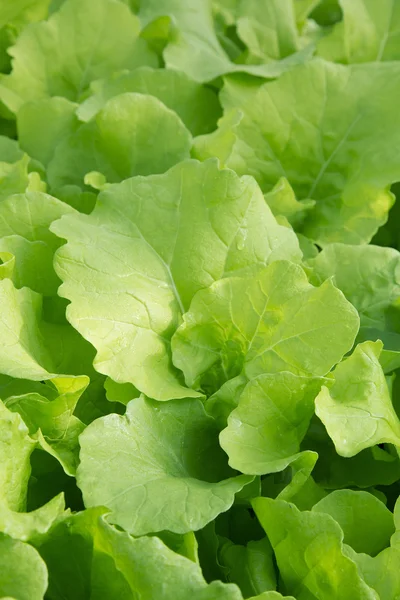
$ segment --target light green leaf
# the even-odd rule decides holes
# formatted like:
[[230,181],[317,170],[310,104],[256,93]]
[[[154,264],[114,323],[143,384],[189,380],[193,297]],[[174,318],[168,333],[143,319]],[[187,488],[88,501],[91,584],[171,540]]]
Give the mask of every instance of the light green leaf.
[[227,467],[224,454],[218,444],[218,429],[214,420],[206,414],[201,402],[195,399],[182,399],[162,404],[141,398],[130,401],[125,416],[110,415],[100,419],[89,425],[80,437],[81,451],[77,477],[87,507],[103,505],[112,510],[110,519],[134,535],[138,535],[165,530],[181,533],[200,529],[232,505],[235,494],[253,479],[244,475],[227,479],[232,473]]
[[27,193],[10,196],[0,204],[0,251],[9,253],[14,259],[12,272],[7,275],[12,278],[16,287],[26,286],[37,292],[47,295],[55,295],[60,282],[54,271],[53,264],[54,251],[61,245],[62,241],[49,231],[50,223],[63,215],[75,212],[69,206],[53,197],[41,192],[25,192]]
[[249,600],[297,600],[292,596],[282,596],[279,592],[275,591],[268,591],[259,595],[249,598]]
[[264,528],[275,552],[279,570],[286,590],[298,598],[320,598],[326,600],[377,600],[375,592],[367,586],[358,573],[356,564],[343,553],[343,534],[338,524],[329,515],[312,512],[301,512],[292,504],[283,501],[266,498],[256,498],[252,503],[257,516]]
[[187,128],[195,135],[207,133],[214,129],[221,110],[216,95],[211,89],[201,85],[190,78],[184,73],[178,71],[166,69],[152,69],[148,67],[142,67],[130,72],[125,72],[108,79],[92,83],[92,94],[78,107],[77,114],[82,121],[88,121],[102,109],[108,100],[122,93],[133,92],[150,95],[157,98],[170,109],[175,111]]
[[20,25],[30,22],[38,21],[46,18],[48,11],[50,0],[13,0],[13,2],[2,2],[0,9],[0,28],[7,24]]
[[392,248],[386,248],[372,245],[364,246],[351,246],[343,244],[332,244],[327,246],[313,259],[307,262],[312,269],[311,280],[316,283],[320,283],[331,277],[347,298],[358,310],[362,327],[369,327],[382,330],[386,329],[390,321],[390,315],[394,310],[391,305],[400,297],[400,253]]
[[290,224],[294,227],[298,227],[303,222],[307,212],[315,206],[315,201],[311,200],[307,200],[297,201],[293,189],[288,181],[285,177],[282,177],[271,191],[265,194],[265,199],[275,216],[283,216],[287,218]]
[[399,44],[400,38],[400,4],[398,0],[382,0],[378,3],[373,0],[340,0],[340,5],[343,12],[343,19],[340,23],[336,24],[330,34],[322,38],[318,44],[318,54],[328,60],[345,63],[355,63],[400,60]]
[[[243,600],[237,586],[214,582],[208,585],[203,577],[199,566],[192,561],[173,552],[158,537],[143,537],[135,539],[125,532],[117,530],[109,525],[102,514],[105,510],[97,508],[78,513],[53,528],[39,548],[40,553],[47,563],[49,572],[49,597],[59,600],[86,600],[90,594],[103,600],[129,600],[140,597],[141,600],[186,600],[191,597],[195,600]],[[76,563],[79,563],[79,578],[76,577]],[[76,560],[71,562],[71,556]]]
[[297,21],[301,26],[304,22],[313,10],[319,4],[321,0],[294,0],[294,7]]
[[350,553],[351,558],[356,562],[365,581],[370,587],[375,589],[379,596],[379,600],[392,600],[399,597],[400,591],[400,572],[398,567],[400,559],[400,549],[396,547],[392,547],[384,550],[374,558],[365,554],[358,554],[354,552]]
[[78,125],[78,120],[75,113],[78,105],[61,97],[55,97],[51,98],[45,98],[24,104],[18,112],[17,117],[17,122],[19,142],[22,149],[28,153],[31,157],[39,161],[46,167],[50,161],[54,154],[55,148],[62,139],[75,131]]
[[164,172],[177,163],[189,157],[191,137],[188,131],[175,113],[167,108],[156,97],[135,93],[125,93],[111,99],[97,115],[93,121],[82,125],[76,131],[59,144],[49,165],[48,172],[49,183],[54,190],[67,185],[82,185],[85,175],[92,171],[100,171],[109,182],[118,182],[134,175],[147,175]]
[[[1,456],[0,471],[0,532],[21,540],[26,541],[46,532],[57,518],[62,515],[64,508],[64,500],[62,493],[48,503],[31,512],[23,512],[26,508],[28,485],[31,473],[30,459],[36,443],[29,435],[28,429],[20,415],[12,412],[0,401],[0,452]],[[0,570],[0,590],[1,588],[1,568]]]
[[0,304],[2,308],[0,316],[0,338],[2,342],[0,346],[0,373],[13,377],[29,379],[36,381],[51,378],[51,360],[43,342],[43,337],[39,327],[42,305],[41,296],[27,288],[17,290],[9,279],[0,280]]
[[45,564],[36,550],[28,544],[15,540],[8,536],[0,533],[0,597],[13,597],[17,600],[43,600],[47,587],[47,572]]
[[215,391],[227,380],[237,376],[242,371],[250,379],[264,373],[275,373],[286,371],[302,376],[321,376],[326,374],[352,346],[358,327],[358,314],[329,280],[317,289],[310,285],[304,272],[298,265],[279,260],[250,277],[232,277],[217,282],[196,294],[189,310],[184,316],[184,322],[175,334],[172,341],[174,364],[184,372],[188,386]]
[[236,24],[239,36],[248,48],[252,56],[262,62],[268,63],[272,60],[280,60],[295,53],[299,48],[299,44],[293,0],[241,0],[238,5]]
[[284,71],[309,58],[314,50],[311,48],[290,56],[285,60],[273,60],[269,64],[255,65],[244,65],[231,62],[227,54],[220,44],[213,23],[211,2],[207,0],[148,0],[141,6],[140,17],[145,24],[150,23],[161,17],[170,17],[172,28],[172,33],[163,54],[166,65],[169,68],[183,71],[197,81],[202,82],[210,81],[226,73],[239,72],[245,72],[256,76],[272,78],[277,77]]
[[362,491],[344,490],[335,490],[317,503],[311,510],[328,514],[340,525],[344,535],[344,543],[348,544],[357,552],[361,552],[375,556],[389,544],[390,537],[394,532],[393,516],[383,503],[370,493]]
[[[265,192],[269,192],[281,177],[286,177],[299,200],[312,199],[316,201],[315,209],[308,211],[302,232],[321,245],[331,242],[343,242],[356,244],[368,242],[379,227],[385,222],[394,198],[388,187],[400,179],[400,171],[394,150],[400,142],[400,116],[395,99],[399,93],[400,63],[342,66],[319,60],[313,60],[286,73],[275,82],[266,83],[241,97],[237,92],[237,83],[233,87],[228,80],[220,96],[226,115],[233,109],[240,110],[244,116],[232,133],[237,138],[225,164],[240,174],[252,174]],[[215,134],[211,134],[210,153],[216,157]],[[202,159],[206,156],[206,139],[202,139]]]
[[226,382],[211,396],[205,400],[205,407],[207,412],[216,419],[222,430],[227,424],[228,416],[238,405],[241,394],[248,382],[247,377],[242,374]]
[[[291,470],[290,480],[284,488],[278,493],[277,498],[295,504],[301,510],[310,510],[318,502],[327,495],[327,492],[316,482],[311,474],[319,457],[315,452],[307,450],[294,456],[287,469]],[[263,490],[268,488],[263,485]],[[267,482],[264,479],[263,484]]]
[[389,486],[400,479],[400,460],[398,454],[393,446],[389,446],[384,449],[378,446],[365,449],[358,454],[350,458],[339,456],[336,451],[333,443],[321,421],[316,416],[312,421],[310,428],[304,441],[303,445],[317,453],[319,457],[313,472],[313,476],[320,485],[327,489],[337,489],[349,487],[366,488],[379,485]]
[[324,424],[330,437],[333,441],[338,454],[345,457],[352,457],[362,450],[380,443],[391,443],[400,446],[400,423],[392,404],[388,387],[382,368],[379,362],[379,356],[382,349],[382,342],[366,342],[358,345],[351,356],[339,364],[334,372],[335,382],[329,390],[324,386],[315,401],[317,415]]
[[140,26],[139,21],[123,3],[110,0],[98,0],[94,6],[92,0],[66,0],[58,11],[45,21],[27,26],[10,51],[13,58],[13,68],[11,74],[3,78],[0,85],[0,97],[9,109],[15,112],[26,102],[50,96],[62,96],[73,101],[78,100],[87,89],[91,81],[110,75],[116,70],[123,68],[133,68],[142,64],[154,64],[155,60],[143,40],[138,39]]
[[0,531],[14,538],[23,541],[34,541],[46,534],[55,521],[63,517],[65,504],[64,495],[61,493],[46,504],[37,509],[30,512],[16,512],[9,509],[6,503],[0,500]]
[[1,502],[14,511],[24,510],[26,503],[27,486],[31,471],[30,462],[30,457],[37,443],[29,437],[28,429],[19,414],[14,414],[6,408],[4,404],[0,401],[0,447],[1,451],[0,474],[0,494]]
[[280,471],[286,468],[300,449],[300,444],[305,434],[314,411],[314,399],[319,390],[322,381],[294,375],[288,371],[279,373],[260,375],[249,382],[240,396],[238,407],[233,410],[228,418],[228,426],[220,433],[220,444],[228,455],[230,466],[243,473],[256,474],[263,474]]
[[254,181],[248,178],[240,179],[230,170],[219,170],[215,160],[203,164],[191,161],[176,166],[164,175],[134,178],[108,188],[100,194],[96,208],[90,216],[78,215],[63,218],[52,225],[52,231],[69,241],[56,254],[56,271],[64,282],[58,293],[72,301],[67,310],[68,320],[98,351],[94,367],[118,383],[131,383],[149,396],[161,400],[198,394],[181,386],[178,371],[172,367],[170,355],[170,340],[195,292],[222,277],[282,258],[299,259],[297,240],[293,232],[277,224]]
[[220,545],[218,553],[218,560],[225,575],[227,581],[237,584],[240,588],[245,599],[252,594],[258,594],[268,590],[274,590],[276,587],[276,575],[273,560],[273,554],[271,546],[267,537],[260,540],[250,542],[245,546],[234,544],[229,540],[225,538],[220,538]]
[[139,397],[140,393],[132,384],[128,383],[124,383],[120,384],[107,377],[104,384],[105,389],[107,398],[110,402],[118,402],[122,404],[126,405],[133,399]]
[[10,162],[0,161],[0,202],[6,199],[13,194],[24,192],[27,188],[29,184],[28,167],[29,159],[28,155],[24,155],[15,161]]
[[35,392],[19,396],[11,396],[5,402],[8,409],[21,415],[30,432],[31,436],[38,440],[42,448],[54,456],[60,463],[67,474],[74,476],[79,460],[79,447],[78,438],[84,429],[84,424],[73,414],[79,399],[89,384],[89,378],[85,376],[78,377],[57,377],[52,379],[52,385],[56,388],[57,397],[51,400]]

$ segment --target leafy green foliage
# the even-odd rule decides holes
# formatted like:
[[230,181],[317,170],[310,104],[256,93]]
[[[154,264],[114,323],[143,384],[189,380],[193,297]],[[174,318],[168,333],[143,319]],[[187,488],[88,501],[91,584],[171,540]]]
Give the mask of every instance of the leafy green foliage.
[[400,1],[394,0],[9,0],[0,2],[0,599],[13,600],[393,600],[400,597],[400,324],[399,161]]

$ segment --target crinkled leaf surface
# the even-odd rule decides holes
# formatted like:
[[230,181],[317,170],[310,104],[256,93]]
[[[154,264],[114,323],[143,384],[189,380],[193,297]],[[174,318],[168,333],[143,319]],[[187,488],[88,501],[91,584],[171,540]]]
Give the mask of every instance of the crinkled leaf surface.
[[207,133],[215,128],[221,110],[216,95],[214,91],[196,82],[183,72],[169,69],[153,69],[149,67],[143,67],[106,79],[92,83],[92,94],[77,108],[77,114],[81,120],[88,121],[101,110],[108,100],[122,93],[132,92],[151,95],[157,98],[170,109],[175,111],[187,128],[195,135]]
[[225,456],[218,444],[218,429],[214,420],[206,414],[199,399],[182,399],[160,404],[154,401],[141,398],[130,401],[125,416],[110,415],[100,419],[89,425],[80,437],[81,453],[77,476],[86,506],[107,506],[111,511],[111,520],[135,535],[167,530],[179,533],[200,529],[231,506],[235,495],[252,478],[243,475],[229,478],[233,473],[227,466]]
[[324,424],[335,445],[337,452],[343,457],[352,457],[362,450],[380,443],[391,443],[400,446],[400,423],[392,404],[386,379],[379,361],[379,357],[383,344],[379,342],[365,342],[358,345],[351,356],[338,365],[334,372],[335,382],[330,389],[323,387],[316,399],[316,413]]
[[13,58],[13,68],[11,74],[2,79],[0,87],[0,99],[15,113],[26,102],[49,96],[62,96],[74,101],[79,99],[93,80],[105,77],[122,68],[130,68],[145,64],[153,64],[156,60],[147,48],[143,40],[138,40],[140,25],[138,20],[123,3],[112,0],[98,0],[95,4],[90,0],[66,0],[58,11],[46,21],[32,24],[26,27],[10,51]]
[[288,592],[293,593],[296,598],[322,598],[335,600],[340,597],[344,600],[376,600],[375,592],[365,583],[358,573],[356,564],[343,553],[343,534],[339,526],[329,515],[313,512],[301,512],[292,504],[283,501],[266,498],[256,498],[252,503],[255,511],[268,536],[273,547],[282,579]]
[[248,178],[240,179],[230,170],[219,170],[215,161],[200,163],[189,161],[176,166],[164,175],[130,179],[101,192],[95,209],[90,216],[77,215],[54,222],[52,231],[69,242],[56,253],[56,271],[64,282],[58,293],[72,301],[67,311],[69,321],[97,348],[96,368],[121,384],[129,382],[151,397],[162,400],[196,394],[183,387],[177,371],[171,364],[170,340],[195,292],[220,278],[236,272],[245,272],[256,265],[287,257],[298,259],[299,253],[297,240],[292,231],[277,224],[254,181]]
[[317,288],[310,285],[304,272],[298,265],[284,261],[277,261],[250,277],[235,277],[224,279],[197,293],[192,302],[189,312],[184,315],[184,322],[175,334],[172,341],[174,364],[184,372],[187,385],[216,390],[227,380],[236,376],[243,370],[247,377],[251,378],[261,374],[288,371],[296,375],[317,376],[325,375],[352,346],[358,327],[358,315],[339,290],[329,281]]
[[177,115],[153,96],[135,93],[125,93],[111,99],[91,122],[81,125],[76,131],[59,144],[49,165],[48,172],[49,184],[55,189],[68,185],[82,185],[86,174],[93,171],[100,171],[109,182],[118,182],[136,175],[147,175],[164,172],[177,163],[189,157],[191,138],[190,134]]
[[[232,133],[235,139],[225,164],[240,173],[254,175],[265,192],[269,191],[281,176],[287,177],[299,200],[312,199],[316,201],[315,209],[309,211],[303,229],[307,236],[323,245],[329,242],[364,243],[369,241],[379,226],[384,223],[394,200],[387,187],[400,179],[400,171],[394,158],[399,141],[398,113],[396,101],[400,70],[399,63],[342,66],[319,60],[312,60],[283,75],[278,81],[266,83],[242,99],[236,92],[236,86],[225,85],[221,98],[227,118],[232,109],[241,110],[243,117]],[[218,149],[215,140],[216,134],[210,134],[210,151],[213,156]],[[202,157],[206,156],[207,140],[202,139],[201,148]],[[221,129],[221,137],[228,134]],[[248,87],[244,81],[241,87]]]

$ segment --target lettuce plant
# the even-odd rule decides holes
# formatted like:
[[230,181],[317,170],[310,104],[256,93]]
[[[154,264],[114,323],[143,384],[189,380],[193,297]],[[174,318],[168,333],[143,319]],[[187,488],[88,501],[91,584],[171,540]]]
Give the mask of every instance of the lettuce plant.
[[400,0],[100,0],[18,0],[0,3],[0,599],[23,600],[394,600],[400,597],[400,265],[398,218],[400,127]]

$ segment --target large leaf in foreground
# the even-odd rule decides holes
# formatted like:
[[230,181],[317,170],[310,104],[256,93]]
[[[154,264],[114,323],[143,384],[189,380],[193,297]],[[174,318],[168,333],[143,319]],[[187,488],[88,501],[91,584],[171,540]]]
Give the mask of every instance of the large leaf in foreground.
[[228,478],[233,472],[227,467],[225,454],[218,446],[218,427],[214,420],[206,414],[200,399],[181,399],[160,404],[154,401],[141,398],[130,401],[125,416],[111,415],[97,420],[87,427],[80,437],[81,450],[77,478],[87,507],[103,505],[112,510],[110,519],[134,535],[139,535],[166,530],[181,533],[200,529],[233,504],[235,494],[253,479],[244,475]]
[[298,265],[284,261],[277,261],[252,276],[226,278],[197,293],[193,300],[189,311],[184,316],[184,322],[173,337],[172,343],[174,364],[183,370],[188,385],[215,391],[228,379],[235,377],[242,369],[249,379],[264,373],[288,371],[296,375],[319,376],[325,375],[343,356],[352,346],[358,327],[358,315],[339,290],[328,280],[318,288],[310,285],[304,272]]
[[[225,149],[224,163],[238,172],[254,175],[264,191],[269,191],[281,176],[285,176],[292,186],[299,200],[312,199],[317,201],[314,209],[309,211],[303,228],[306,235],[323,245],[329,242],[364,243],[369,241],[376,231],[385,221],[394,199],[387,187],[400,179],[400,169],[396,157],[396,149],[400,142],[400,115],[396,101],[400,88],[400,62],[345,66],[314,59],[290,71],[274,82],[266,83],[248,95],[237,94],[237,84],[228,81],[221,95],[226,120],[230,117],[232,109],[243,113],[242,120],[226,131],[221,127],[219,136],[223,139],[231,135],[230,152]],[[195,156],[205,157],[210,153],[218,156],[219,138],[215,133],[197,140]],[[243,82],[240,87],[247,89],[249,84]]]
[[191,136],[175,112],[171,111],[155,97],[136,93],[125,93],[111,99],[91,122],[84,124],[59,144],[49,165],[48,172],[49,183],[55,190],[66,185],[82,185],[86,174],[93,171],[99,171],[105,176],[108,182],[118,182],[136,175],[147,175],[164,172],[177,163],[190,157]]
[[64,282],[58,293],[72,301],[66,313],[72,325],[97,349],[95,368],[120,383],[129,382],[151,397],[162,400],[186,396],[192,393],[181,385],[178,373],[172,366],[170,355],[170,339],[196,291],[227,275],[281,258],[299,259],[298,241],[291,230],[278,225],[255,182],[249,178],[239,179],[231,170],[219,170],[214,160],[203,164],[189,161],[178,165],[164,175],[132,178],[101,193],[94,211],[90,216],[78,215],[63,218],[53,224],[52,231],[69,242],[56,253],[56,271]]
[[[104,514],[104,509],[96,508],[87,510],[72,516],[55,526],[38,546],[39,551],[48,566],[49,576],[49,596],[55,600],[85,600],[89,597],[104,600],[132,600],[138,598],[142,600],[186,600],[191,597],[195,600],[242,600],[242,596],[237,586],[214,582],[208,586],[202,575],[200,568],[196,563],[173,552],[158,537],[143,537],[136,539],[125,532],[119,531],[108,524]],[[76,577],[76,564],[79,564],[79,578]]]
[[358,345],[351,356],[338,365],[334,372],[335,382],[329,390],[324,386],[316,399],[316,413],[326,427],[327,431],[334,443],[338,454],[345,457],[352,457],[362,450],[381,443],[390,443],[400,446],[400,422],[391,401],[390,393],[384,373],[378,359],[382,349],[382,342],[365,342]]
[[[140,25],[139,21],[123,3],[110,0],[98,0],[95,4],[90,0],[67,0],[49,20],[27,26],[10,51],[13,59],[13,72],[2,80],[0,88],[1,100],[15,113],[27,101],[50,96],[63,96],[71,100],[78,100],[92,81],[108,75],[119,69],[132,67],[154,61],[142,40],[138,40]],[[108,35],[102,35],[106,30]]]
[[338,524],[328,515],[311,512],[301,512],[292,504],[283,501],[266,498],[256,498],[252,503],[255,511],[269,538],[274,549],[281,576],[287,591],[296,597],[305,599],[320,598],[326,600],[376,600],[375,592],[365,584],[358,572],[356,564],[345,555],[343,549],[343,534]]

